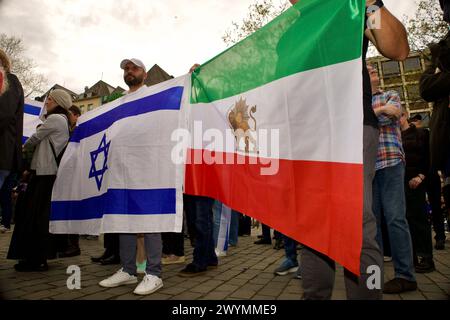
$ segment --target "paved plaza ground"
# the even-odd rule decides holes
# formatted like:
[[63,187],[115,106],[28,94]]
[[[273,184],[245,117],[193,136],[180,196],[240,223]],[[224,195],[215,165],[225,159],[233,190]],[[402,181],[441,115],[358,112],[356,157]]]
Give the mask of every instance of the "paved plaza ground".
[[[252,236],[239,238],[238,246],[230,248],[227,256],[219,258],[219,267],[211,270],[201,276],[190,278],[179,277],[178,273],[185,265],[175,265],[163,266],[162,278],[165,286],[155,293],[144,297],[132,294],[135,284],[110,289],[99,287],[98,282],[111,275],[121,267],[117,265],[103,266],[91,263],[90,256],[99,255],[104,251],[101,237],[97,240],[80,239],[81,256],[49,261],[49,271],[40,273],[17,273],[13,267],[15,261],[5,260],[10,241],[11,233],[0,234],[0,296],[4,299],[51,300],[73,300],[77,299],[96,300],[197,300],[201,299],[214,300],[300,300],[302,296],[301,280],[294,278],[293,273],[286,276],[274,276],[273,271],[283,260],[284,250],[275,250],[272,246],[253,244],[261,230],[252,229]],[[450,296],[450,241],[446,240],[446,250],[435,251],[436,272],[417,275],[418,291],[397,295],[384,295],[384,300],[448,300]],[[78,265],[81,269],[81,290],[68,290],[66,283],[69,276],[66,272],[69,265]],[[336,276],[336,280],[332,300],[346,299],[343,277],[343,269],[339,267]],[[393,278],[393,267],[391,262],[385,264],[385,281]],[[185,245],[187,262],[192,261],[192,247],[186,238]]]

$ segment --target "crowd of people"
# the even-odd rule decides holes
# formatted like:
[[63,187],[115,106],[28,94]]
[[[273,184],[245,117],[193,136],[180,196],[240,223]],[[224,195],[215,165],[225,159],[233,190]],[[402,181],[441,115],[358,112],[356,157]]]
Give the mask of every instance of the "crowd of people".
[[[405,28],[389,11],[380,0],[367,1],[366,6],[372,9],[365,14],[367,19],[377,13],[383,23],[379,29],[365,28],[363,45],[363,101],[364,119],[363,150],[364,180],[363,241],[361,255],[361,275],[358,277],[345,270],[345,281],[348,299],[380,299],[383,294],[417,290],[416,273],[433,272],[436,268],[433,257],[432,229],[435,233],[435,250],[445,250],[445,232],[444,217],[450,209],[450,33],[438,43],[430,46],[432,59],[420,82],[420,91],[423,99],[434,104],[430,128],[421,128],[420,119],[410,117],[395,91],[381,90],[377,69],[365,62],[369,42],[373,43],[382,55],[393,60],[405,60],[410,52]],[[14,202],[14,227],[7,258],[19,261],[14,267],[17,272],[48,271],[47,260],[80,255],[79,235],[49,235],[49,220],[52,188],[55,181],[59,163],[81,112],[72,102],[71,96],[63,90],[56,89],[50,92],[45,102],[46,114],[42,124],[37,127],[36,132],[22,145],[24,103],[24,93],[18,78],[11,72],[12,67],[7,55],[0,49],[0,177],[1,233],[10,232],[13,207]],[[228,248],[238,245],[238,235],[250,235],[250,218],[211,198],[185,194],[183,198],[185,214],[185,230],[181,233],[104,234],[104,253],[98,257],[92,257],[92,262],[103,265],[120,264],[121,268],[113,275],[99,282],[102,287],[114,287],[138,283],[138,273],[145,274],[133,293],[140,295],[152,294],[164,285],[161,275],[164,265],[185,263],[184,242],[186,233],[193,247],[193,260],[180,271],[180,276],[191,277],[199,275],[219,266],[219,257],[225,256]],[[285,248],[285,259],[273,272],[280,277],[294,272],[296,278],[303,279],[304,299],[330,299],[334,284],[335,262],[312,248],[304,246],[274,230],[275,249]],[[147,75],[145,64],[140,60],[134,58],[122,60],[123,78],[129,89],[125,94],[132,94],[142,89]],[[382,271],[387,259],[392,259],[396,277],[377,289],[367,288],[368,266],[378,265]],[[262,225],[262,234],[255,244],[269,246],[272,242],[270,226]],[[450,23],[450,1],[440,0],[446,22]],[[296,256],[301,247],[301,257]],[[289,0],[294,5],[298,0]]]

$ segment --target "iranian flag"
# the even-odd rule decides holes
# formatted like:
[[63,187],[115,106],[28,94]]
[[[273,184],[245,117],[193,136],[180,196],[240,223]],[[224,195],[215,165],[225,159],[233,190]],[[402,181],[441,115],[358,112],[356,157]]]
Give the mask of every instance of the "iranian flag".
[[205,196],[217,199],[234,209],[252,217],[294,239],[328,256],[355,274],[360,274],[360,256],[362,244],[363,170],[362,150],[363,132],[362,69],[362,46],[365,2],[361,0],[302,0],[260,30],[204,64],[192,74],[191,106],[189,116],[190,130],[194,137],[188,153],[188,163],[186,167],[185,190],[187,194]]

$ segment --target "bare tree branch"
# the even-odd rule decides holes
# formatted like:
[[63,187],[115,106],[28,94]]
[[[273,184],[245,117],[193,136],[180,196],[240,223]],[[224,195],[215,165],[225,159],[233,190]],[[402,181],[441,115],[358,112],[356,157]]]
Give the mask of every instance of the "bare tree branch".
[[25,48],[21,39],[13,36],[9,37],[8,35],[2,33],[0,36],[0,47],[7,54],[11,61],[12,72],[18,77],[24,89],[26,98],[33,94],[39,94],[44,93],[47,82],[46,78],[41,74],[37,73],[35,70],[36,66],[34,61],[24,56]]
[[239,23],[233,21],[231,29],[227,30],[221,39],[229,46],[233,45],[259,29],[269,22],[274,18],[288,8],[288,2],[279,0],[279,4],[275,5],[273,0],[255,0],[255,3],[251,4],[248,9],[249,11],[246,18],[245,18]]
[[407,28],[409,41],[411,49],[415,51],[424,51],[430,43],[437,42],[443,38],[448,31],[448,24],[443,21],[443,14],[438,1],[432,1],[420,0],[418,3],[418,7],[414,17],[408,20],[407,17],[403,17],[403,22]]

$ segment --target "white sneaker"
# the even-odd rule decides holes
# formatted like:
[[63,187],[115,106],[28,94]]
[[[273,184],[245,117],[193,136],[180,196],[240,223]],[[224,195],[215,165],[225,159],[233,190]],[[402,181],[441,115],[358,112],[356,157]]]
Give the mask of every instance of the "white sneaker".
[[217,257],[222,257],[227,256],[227,252],[216,248],[215,251]]
[[116,287],[127,284],[133,284],[137,283],[137,277],[133,275],[128,274],[128,273],[123,271],[122,267],[120,270],[113,275],[106,279],[100,282],[99,285],[103,287],[110,288]]
[[0,225],[0,231],[1,233],[5,233],[10,232],[10,229],[5,227],[6,226]]
[[143,279],[140,283],[136,288],[133,293],[139,295],[147,295],[153,293],[164,286],[163,285],[162,279],[156,276],[146,274]]
[[384,262],[391,262],[392,261],[392,257],[388,256],[384,256],[383,260],[384,258]]

